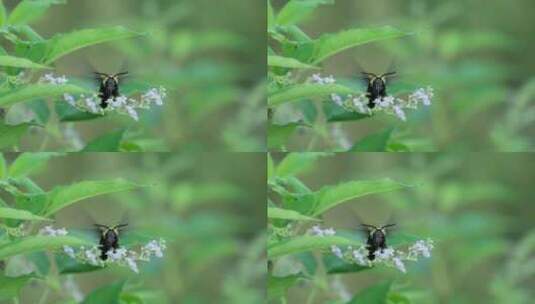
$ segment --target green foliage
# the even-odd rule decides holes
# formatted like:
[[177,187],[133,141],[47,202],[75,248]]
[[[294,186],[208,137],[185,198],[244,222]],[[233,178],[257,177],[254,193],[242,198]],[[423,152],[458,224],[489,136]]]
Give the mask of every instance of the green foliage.
[[281,208],[273,207],[268,207],[267,212],[267,217],[273,219],[295,220],[308,221],[319,221],[318,219],[300,214],[299,212],[293,210],[289,210]]
[[[319,236],[307,234],[305,229],[320,219],[324,220],[332,212],[352,206],[367,206],[362,198],[374,194],[400,193],[409,186],[389,179],[361,180],[345,181],[335,185],[327,185],[316,191],[310,189],[298,176],[318,175],[317,166],[325,158],[333,158],[333,156],[323,153],[291,153],[279,156],[278,161],[271,160],[271,154],[268,158],[268,226],[269,239],[267,251],[268,258],[272,264],[268,287],[268,297],[272,300],[286,300],[293,289],[297,289],[297,281],[305,281],[310,299],[321,290],[327,293],[328,283],[315,284],[314,282],[324,282],[331,279],[325,276],[340,274],[354,274],[371,271],[374,267],[361,266],[349,263],[331,254],[329,250],[335,245],[344,248],[351,246],[356,249],[364,243],[363,237],[353,231],[337,229],[336,235],[327,235]],[[378,284],[358,292],[349,303],[386,303],[390,293],[391,282]],[[421,238],[405,233],[397,233],[388,237],[388,245],[393,246],[405,246]]]
[[275,106],[284,103],[288,102],[297,101],[304,98],[308,98],[316,96],[327,96],[333,93],[346,94],[356,93],[351,89],[341,85],[331,84],[333,85],[307,84],[297,85],[288,87],[274,92],[269,96],[268,103],[269,106]]
[[49,202],[44,213],[47,216],[55,213],[63,208],[82,200],[92,197],[116,192],[132,190],[140,186],[138,185],[120,178],[111,180],[95,181],[85,181],[66,186],[60,186],[53,189],[49,194]]
[[317,237],[313,236],[299,236],[287,240],[278,242],[269,246],[268,247],[268,258],[276,258],[284,255],[293,254],[318,249],[323,249],[327,248],[332,245],[343,245],[345,246],[358,245],[360,242],[342,237],[334,236]]
[[[265,99],[261,74],[264,69],[259,60],[257,27],[243,27],[244,18],[239,22],[230,19],[220,23],[206,14],[216,14],[216,10],[192,10],[194,0],[181,3],[163,2],[136,8],[116,9],[119,13],[111,21],[102,14],[98,5],[87,7],[79,1],[71,1],[67,6],[65,0],[25,0],[11,6],[0,5],[0,37],[3,41],[0,53],[0,105],[3,114],[0,119],[0,148],[5,151],[80,151],[85,148],[89,151],[167,151],[179,146],[186,149],[202,149],[204,145],[226,150],[247,151],[265,151],[263,103]],[[125,111],[112,111],[103,116],[80,110],[66,102],[69,94],[82,104],[84,99],[97,93],[93,72],[118,73],[124,69],[130,70],[130,76],[120,83],[120,93],[132,100],[139,100],[149,89],[163,87],[168,93],[162,106],[136,108],[136,116],[130,110],[128,115],[139,120],[121,119]],[[68,82],[62,85],[50,85],[40,80],[44,74],[66,75]],[[85,21],[78,18],[51,19],[58,15],[75,16],[83,10]],[[245,3],[231,7],[238,9],[252,5]],[[86,29],[78,22],[95,25]],[[124,130],[122,136],[118,136],[117,130]],[[258,20],[252,15],[249,22]],[[260,2],[252,6],[261,7]],[[208,119],[215,116],[220,119]]]
[[[475,12],[485,26],[478,26],[462,15],[464,8],[462,1],[423,4],[416,9],[407,3],[399,3],[386,7],[355,1],[284,1],[270,4],[268,18],[268,63],[274,57],[290,58],[293,64],[268,64],[268,103],[270,110],[268,133],[270,151],[347,151],[351,150],[380,152],[393,151],[399,152],[464,151],[533,151],[533,141],[527,135],[534,125],[531,65],[531,59],[525,49],[533,50],[535,45],[524,30],[531,21],[526,14],[509,7],[495,3]],[[387,94],[402,99],[417,88],[431,86],[434,90],[433,104],[429,107],[410,110],[404,122],[388,118],[379,111],[373,111],[373,115],[363,115],[351,110],[351,98],[346,95],[361,96],[366,84],[359,80],[361,71],[380,73],[397,70],[397,76],[387,81]],[[345,101],[343,108],[334,102],[328,91],[307,94],[283,95],[311,84],[310,76],[317,73],[325,76],[334,75],[337,84],[349,88],[352,92],[337,92]],[[380,140],[379,130],[394,129],[387,143],[378,142],[369,148],[358,148],[373,138]],[[508,20],[491,18],[494,11],[507,11]],[[526,0],[514,7],[530,6]],[[321,68],[317,69],[306,68],[303,64]],[[299,124],[298,133],[294,125]]]
[[74,85],[65,84],[67,85],[38,84],[33,84],[16,89],[7,94],[0,96],[0,106],[9,106],[19,102],[22,102],[30,100],[33,98],[42,97],[54,97],[63,95],[65,93],[71,93],[76,94],[89,92],[85,89]]
[[[408,36],[407,32],[389,26],[365,28],[354,28],[333,33],[325,33],[316,38],[310,38],[297,24],[309,18],[317,8],[324,4],[334,4],[334,1],[298,1],[288,1],[276,14],[270,4],[268,11],[268,35],[271,39],[268,54],[268,78],[270,82],[268,86],[268,104],[273,114],[269,122],[268,133],[268,147],[272,150],[287,149],[292,140],[294,131],[302,122],[295,119],[288,119],[288,115],[281,114],[288,112],[301,112],[308,119],[307,124],[302,124],[304,132],[312,133],[313,137],[321,137],[326,141],[330,141],[327,129],[335,123],[356,121],[370,118],[371,116],[352,112],[333,104],[329,99],[334,93],[341,96],[358,95],[362,93],[362,87],[350,83],[336,84],[318,84],[306,82],[302,82],[303,76],[308,70],[317,70],[322,68],[318,65],[335,55],[352,48],[375,42]],[[376,151],[387,151],[387,144],[376,143],[372,148]],[[314,101],[319,101],[323,104],[319,106],[313,105]],[[324,117],[325,121],[320,121],[317,117]],[[315,143],[317,139],[312,139],[311,144]],[[317,114],[319,108],[323,113]],[[315,113],[311,116],[307,116],[308,113]],[[357,144],[362,147],[362,142]]]
[[0,123],[0,149],[5,149],[12,146],[16,145],[26,132],[29,127],[29,124],[20,124],[15,126],[7,125]]
[[361,28],[344,31],[338,33],[321,36],[314,44],[314,51],[310,61],[316,63],[322,62],[329,57],[350,48],[372,42],[377,41],[402,37],[408,34],[407,33],[389,26],[374,28]]
[[0,259],[4,259],[13,256],[21,254],[25,254],[37,251],[51,250],[60,248],[63,246],[86,246],[92,244],[87,241],[75,237],[67,236],[31,236],[12,241],[6,244],[0,245]]
[[296,59],[292,58],[274,55],[268,55],[267,62],[268,66],[279,67],[287,68],[304,69],[319,69],[319,67],[303,63]]
[[120,298],[121,292],[123,288],[124,282],[118,282],[112,284],[101,287],[93,291],[84,299],[83,304],[93,304],[104,303],[117,304],[121,303]]
[[43,0],[39,1],[31,0],[23,0],[17,5],[9,15],[7,22],[12,25],[19,25],[32,23],[43,16],[51,5],[56,4],[64,4],[67,2],[64,0]]
[[52,37],[45,45],[45,51],[41,61],[47,64],[55,61],[63,56],[82,48],[101,43],[134,37],[139,35],[139,33],[134,32],[121,26],[116,26],[114,27],[109,27],[90,29],[86,29],[72,32],[67,34],[63,34]]
[[0,56],[0,66],[14,67],[21,68],[47,69],[51,69],[51,67],[39,64],[25,58],[23,58],[12,56]]
[[385,283],[380,283],[365,289],[360,293],[351,299],[347,304],[363,304],[368,303],[387,304],[387,296],[391,286],[391,282],[383,282]]
[[20,290],[34,277],[31,275],[25,275],[13,278],[14,277],[8,277],[0,274],[0,300],[4,300],[6,301],[18,296],[20,294]]

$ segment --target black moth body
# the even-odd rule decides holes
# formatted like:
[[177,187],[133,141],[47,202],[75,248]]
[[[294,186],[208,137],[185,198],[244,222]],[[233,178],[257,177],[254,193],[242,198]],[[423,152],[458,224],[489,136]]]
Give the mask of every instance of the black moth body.
[[108,74],[97,72],[95,73],[99,78],[100,82],[98,95],[101,101],[100,105],[103,109],[107,108],[108,104],[107,100],[111,98],[115,99],[115,98],[119,97],[119,83],[120,77],[128,74],[128,72],[123,72],[115,74]]
[[387,248],[386,240],[386,236],[387,228],[395,225],[396,224],[391,224],[380,227],[377,227],[372,225],[362,224],[369,232],[366,244],[366,248],[368,251],[368,258],[371,262],[375,259],[375,252],[378,250],[383,250]]
[[119,247],[119,233],[121,228],[127,226],[127,224],[122,224],[111,227],[109,226],[96,224],[100,231],[101,232],[99,244],[99,248],[101,253],[100,258],[105,261],[108,257],[107,255],[108,251],[118,249]]
[[362,73],[367,81],[367,90],[366,95],[368,98],[368,106],[371,110],[376,106],[374,101],[378,98],[383,98],[387,96],[386,87],[386,81],[387,77],[395,74],[397,72],[391,72],[385,73],[381,75],[377,75],[372,73],[362,72]]

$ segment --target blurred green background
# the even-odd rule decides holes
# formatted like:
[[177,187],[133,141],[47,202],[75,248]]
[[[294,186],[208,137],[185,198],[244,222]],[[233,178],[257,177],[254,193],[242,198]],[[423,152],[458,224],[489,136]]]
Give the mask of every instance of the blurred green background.
[[[333,141],[354,143],[366,135],[391,127],[395,127],[394,139],[415,151],[529,151],[533,151],[535,147],[533,136],[535,129],[535,84],[534,69],[535,37],[532,33],[535,23],[532,13],[535,9],[535,2],[529,0],[499,1],[472,0],[468,1],[408,0],[393,1],[377,0],[347,0],[319,6],[300,28],[314,39],[325,33],[333,33],[352,28],[389,25],[415,34],[408,37],[373,43],[349,49],[325,61],[321,73],[325,76],[333,74],[340,83],[358,83],[361,70],[382,73],[391,69],[398,71],[398,77],[388,84],[390,94],[407,87],[424,87],[429,85],[436,89],[432,107],[409,112],[408,122],[401,122],[394,117],[383,115],[354,122],[331,124]],[[304,151],[313,135],[304,127],[301,132],[292,135],[288,151]],[[301,105],[294,109],[298,117],[309,116],[314,110]],[[271,0],[276,12],[288,1]],[[328,147],[327,142],[316,146],[315,151],[321,151]]]
[[[45,169],[34,177],[34,181],[47,190],[59,185],[69,184],[84,180],[104,180],[119,177],[142,184],[153,185],[136,190],[87,199],[59,212],[53,225],[58,228],[65,227],[70,231],[86,232],[93,229],[93,223],[112,225],[125,222],[130,224],[120,238],[127,243],[127,239],[142,236],[152,239],[166,238],[168,248],[162,259],[154,259],[149,263],[140,264],[140,273],[136,274],[126,267],[110,267],[99,271],[62,276],[63,280],[70,280],[73,284],[62,288],[67,296],[78,288],[84,295],[96,288],[121,280],[127,280],[125,290],[141,296],[148,303],[261,303],[265,293],[265,241],[266,213],[264,205],[266,188],[265,184],[266,176],[265,167],[265,155],[260,153],[237,154],[233,153],[128,154],[108,153],[77,153],[52,158]],[[36,282],[25,287],[22,291],[22,303],[37,303],[43,292],[43,285]],[[46,303],[61,303],[55,292],[51,292]],[[26,269],[19,259],[19,264],[12,264],[19,270]],[[8,160],[14,159],[16,154],[4,154]]]
[[[429,237],[435,241],[435,248],[430,259],[421,259],[417,262],[408,262],[406,275],[392,268],[380,267],[352,274],[325,275],[324,291],[312,284],[303,283],[289,289],[288,303],[306,303],[312,293],[316,293],[314,303],[347,303],[343,300],[367,287],[385,280],[394,280],[393,290],[408,298],[411,303],[520,303],[531,303],[535,295],[532,287],[535,282],[535,235],[533,195],[533,181],[535,177],[535,156],[528,153],[505,154],[487,153],[449,154],[425,153],[399,154],[377,153],[343,154],[318,158],[299,178],[314,191],[326,186],[353,180],[365,180],[387,178],[414,186],[407,189],[355,199],[327,212],[323,218],[322,227],[357,231],[360,222],[377,225],[394,222],[398,227],[391,234],[406,233],[424,238]],[[274,152],[273,157],[276,163],[285,155]],[[287,269],[299,269],[300,262],[294,259],[295,264]]]
[[[148,85],[158,86],[163,85],[169,92],[163,108],[155,107],[149,111],[142,111],[140,123],[118,115],[77,123],[73,126],[62,125],[59,131],[64,132],[72,127],[80,139],[84,143],[117,129],[127,129],[125,139],[146,151],[190,150],[199,151],[265,151],[265,93],[263,88],[266,71],[265,62],[265,4],[261,1],[209,0],[157,1],[129,0],[93,0],[89,1],[67,1],[66,5],[52,5],[45,15],[33,28],[46,39],[57,33],[69,32],[78,29],[119,25],[146,34],[137,38],[102,44],[82,49],[58,61],[55,72],[74,81],[92,82],[94,71],[114,73],[128,69],[130,75],[120,86],[124,92]],[[44,136],[42,130],[37,129],[25,138],[19,150],[33,151],[38,150]],[[17,115],[25,117],[27,110],[24,105],[18,105],[13,111],[10,122],[17,121]],[[50,139],[46,147],[47,151],[65,150],[65,144]],[[19,1],[4,0],[9,12]]]

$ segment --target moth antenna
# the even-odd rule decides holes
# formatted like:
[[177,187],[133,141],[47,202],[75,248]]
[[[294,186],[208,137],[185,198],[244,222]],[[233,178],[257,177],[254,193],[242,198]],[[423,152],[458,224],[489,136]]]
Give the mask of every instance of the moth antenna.
[[377,77],[377,75],[373,73],[367,72],[362,72],[360,73],[368,77]]
[[368,228],[377,229],[377,227],[373,225],[365,224],[361,224],[361,226]]
[[129,72],[127,71],[123,71],[125,72],[121,72],[114,75],[115,76],[124,76],[128,75]]
[[397,224],[389,224],[385,225],[381,227],[382,229],[395,226]]
[[123,224],[120,224],[115,226],[115,228],[120,229],[125,227],[129,225],[126,223]]
[[390,71],[392,72],[388,72],[381,75],[381,77],[387,77],[396,75],[396,71]]

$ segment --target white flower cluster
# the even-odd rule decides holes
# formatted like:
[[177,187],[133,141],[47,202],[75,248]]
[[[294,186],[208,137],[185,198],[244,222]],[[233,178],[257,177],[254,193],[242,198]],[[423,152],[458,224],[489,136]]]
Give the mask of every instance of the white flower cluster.
[[[167,247],[164,239],[160,239],[158,240],[152,240],[145,245],[140,247],[139,251],[130,250],[123,247],[117,249],[109,250],[106,254],[108,259],[104,260],[100,259],[101,253],[100,248],[96,245],[89,248],[82,246],[77,250],[69,246],[63,246],[63,252],[70,257],[82,263],[103,267],[109,264],[115,264],[128,267],[134,272],[139,273],[139,271],[137,263],[141,261],[146,262],[150,261],[152,257],[163,258],[163,252]],[[46,226],[39,231],[39,234],[50,236],[61,236],[69,234],[65,228],[55,229],[50,226]]]
[[315,236],[332,236],[336,234],[336,231],[331,227],[332,228],[322,229],[319,225],[315,225],[310,229],[308,230],[309,234],[311,234]]
[[[417,109],[420,104],[427,106],[431,106],[431,100],[434,95],[433,90],[430,86],[426,88],[420,88],[410,94],[406,100],[404,99],[392,96],[388,96],[374,100],[375,106],[372,110],[368,106],[368,99],[366,93],[363,93],[356,96],[348,95],[345,98],[339,95],[334,93],[330,95],[331,100],[336,104],[348,111],[370,115],[374,112],[382,111],[388,114],[394,115],[401,120],[406,121],[405,109]],[[313,74],[309,81],[318,84],[331,84],[336,82],[332,75],[322,78],[320,74]]]
[[[110,98],[105,102],[109,105],[104,109],[100,106],[101,100],[97,93],[88,96],[81,94],[78,96],[74,96],[66,93],[62,96],[66,102],[80,111],[103,115],[108,112],[115,112],[129,116],[136,121],[139,120],[137,109],[149,109],[152,105],[161,106],[163,105],[163,101],[167,95],[166,89],[163,86],[158,88],[153,88],[142,94],[139,99],[130,98],[126,96],[122,95],[116,98]],[[43,83],[48,83],[57,85],[66,83],[68,81],[65,76],[56,77],[52,74],[46,74],[38,80]]]
[[[408,248],[407,252],[389,247],[374,252],[375,258],[373,261],[368,258],[369,253],[365,243],[356,248],[349,246],[344,250],[338,246],[334,245],[331,245],[330,250],[332,254],[349,263],[354,263],[361,266],[371,267],[378,264],[382,264],[390,267],[394,267],[405,274],[406,272],[404,261],[417,261],[420,256],[427,258],[431,258],[431,251],[434,247],[433,241],[430,239],[425,240],[419,240]],[[307,232],[310,234],[321,237],[335,235],[336,231],[332,228],[324,229],[317,225],[315,225]]]

